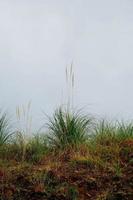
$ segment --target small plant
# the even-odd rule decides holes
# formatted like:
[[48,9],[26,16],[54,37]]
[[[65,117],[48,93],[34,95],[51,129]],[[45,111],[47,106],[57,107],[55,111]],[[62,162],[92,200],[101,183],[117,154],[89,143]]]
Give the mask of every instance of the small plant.
[[47,128],[48,126],[50,136],[49,137],[50,144],[55,147],[63,149],[68,146],[72,146],[77,147],[81,144],[86,142],[88,138],[88,132],[92,125],[92,118],[85,116],[78,112],[74,112],[64,111],[62,108],[58,108],[60,109],[56,110],[53,116],[53,118],[49,118],[49,122],[47,124]]

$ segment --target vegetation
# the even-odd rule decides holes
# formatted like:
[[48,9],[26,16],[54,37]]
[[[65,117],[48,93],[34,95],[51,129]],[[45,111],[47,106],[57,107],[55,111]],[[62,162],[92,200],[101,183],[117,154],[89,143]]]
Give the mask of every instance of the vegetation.
[[80,112],[75,112],[65,111],[61,108],[59,108],[55,113],[53,117],[51,118],[49,118],[49,123],[47,123],[47,124],[49,131],[50,136],[49,137],[50,144],[55,147],[63,149],[69,146],[76,147],[78,147],[80,144],[85,143],[88,139],[88,133],[89,133],[92,126],[92,118],[90,118],[87,116],[82,115]]
[[32,133],[32,120],[30,112],[30,102],[26,107],[22,106],[16,109],[17,125],[12,134],[7,114],[0,113],[0,200],[84,200],[133,200],[133,194],[132,190],[133,184],[133,123],[123,123],[118,122],[114,123],[110,123],[105,120],[98,121],[88,115],[84,115],[81,111],[77,112],[73,109],[74,98],[73,100],[74,79],[73,66],[71,65],[70,70],[66,69],[66,79],[68,86],[68,97],[66,109],[63,106],[56,110],[52,117],[48,117],[48,121],[46,124],[47,130],[43,132]]
[[6,113],[2,113],[2,110],[0,113],[0,147],[5,144],[7,143],[10,138],[11,134],[12,135],[10,126],[9,121],[7,117],[7,114]]
[[120,199],[125,200],[132,200],[133,198],[132,190],[133,182],[133,159],[132,155],[133,149],[133,125],[125,123],[110,123],[103,120],[97,123],[92,117],[84,115],[80,112],[71,112],[67,109],[60,108],[54,112],[53,118],[48,118],[47,129],[48,127],[47,133],[38,133],[34,135],[33,134],[28,137],[29,133],[16,128],[13,136],[10,130],[10,125],[8,120],[7,114],[1,114],[0,121],[0,200],[13,200],[18,199],[22,200],[29,199],[33,200],[36,199],[53,199],[76,200],[81,199],[104,200],[116,200]]

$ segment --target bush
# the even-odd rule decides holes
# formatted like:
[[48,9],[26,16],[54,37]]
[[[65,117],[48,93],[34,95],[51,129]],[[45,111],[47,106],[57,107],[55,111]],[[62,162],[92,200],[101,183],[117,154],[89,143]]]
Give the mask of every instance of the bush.
[[47,126],[49,130],[49,141],[52,146],[63,149],[68,146],[72,146],[77,147],[81,144],[86,142],[88,138],[88,134],[92,125],[92,118],[90,118],[81,114],[81,112],[72,112],[64,110],[61,108],[60,108],[56,110],[52,118],[49,118],[49,123],[48,121]]

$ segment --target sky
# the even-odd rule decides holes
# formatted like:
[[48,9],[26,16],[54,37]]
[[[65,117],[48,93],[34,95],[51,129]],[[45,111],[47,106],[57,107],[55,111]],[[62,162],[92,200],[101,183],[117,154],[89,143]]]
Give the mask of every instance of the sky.
[[39,121],[43,112],[50,114],[61,104],[66,102],[66,91],[65,70],[66,66],[70,66],[73,61],[75,77],[74,104],[77,108],[85,107],[86,111],[98,116],[128,120],[133,118],[133,54],[133,1],[131,0],[53,0],[0,0],[0,95],[0,107],[7,109],[12,113],[15,113],[16,106],[24,104],[25,106],[30,100],[32,103],[32,113],[36,120],[34,121]]

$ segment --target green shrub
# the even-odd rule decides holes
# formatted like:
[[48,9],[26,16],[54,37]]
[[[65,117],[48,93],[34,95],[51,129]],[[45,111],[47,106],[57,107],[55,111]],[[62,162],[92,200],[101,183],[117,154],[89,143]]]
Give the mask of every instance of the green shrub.
[[92,118],[90,118],[81,114],[80,112],[71,112],[60,108],[56,110],[52,118],[49,118],[49,123],[48,121],[47,126],[49,130],[49,141],[52,146],[63,149],[68,146],[74,146],[76,147],[81,144],[86,142],[88,138],[88,134],[90,129],[92,125]]

